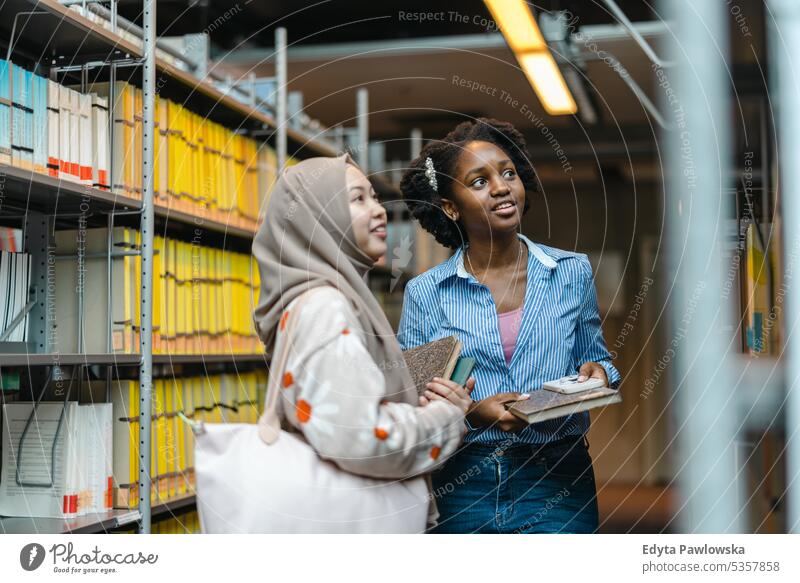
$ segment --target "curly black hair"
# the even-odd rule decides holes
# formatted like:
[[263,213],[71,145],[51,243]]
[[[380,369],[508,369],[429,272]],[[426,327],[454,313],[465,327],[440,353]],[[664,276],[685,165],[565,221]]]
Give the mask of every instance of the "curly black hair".
[[[526,195],[523,213],[529,209],[529,192],[537,192],[537,177],[527,151],[526,141],[520,132],[510,123],[488,118],[478,118],[473,121],[462,122],[441,140],[430,142],[424,146],[419,155],[405,172],[400,183],[403,198],[411,213],[420,223],[422,227],[433,235],[438,242],[447,247],[456,248],[469,240],[460,220],[453,221],[444,212],[441,205],[441,198],[452,199],[450,195],[453,178],[452,174],[465,145],[474,141],[486,141],[494,144],[506,152],[515,166],[517,174],[525,187]],[[432,189],[425,171],[428,156],[432,160],[436,176],[437,190]]]

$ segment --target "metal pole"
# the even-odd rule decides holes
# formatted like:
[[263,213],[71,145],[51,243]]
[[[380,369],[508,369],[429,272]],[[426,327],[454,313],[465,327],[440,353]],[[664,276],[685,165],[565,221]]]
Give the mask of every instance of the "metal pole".
[[421,151],[423,144],[422,130],[418,128],[411,129],[410,142],[410,150],[411,160],[416,159],[419,155]]
[[156,0],[144,0],[143,25],[144,30],[143,105],[143,155],[142,159],[143,209],[141,223],[141,243],[142,249],[140,346],[142,358],[140,372],[140,428],[139,487],[140,533],[149,535],[151,526],[151,477],[150,473],[151,449],[152,367],[152,292],[153,268],[154,200],[154,182],[153,178],[154,162],[155,76],[156,4]]
[[675,471],[680,493],[677,514],[679,532],[717,533],[742,532],[742,526],[735,454],[738,420],[732,354],[731,302],[723,301],[724,222],[733,214],[732,197],[725,195],[730,165],[729,109],[724,50],[728,47],[726,13],[722,3],[685,0],[661,0],[673,36],[668,44],[670,62],[677,64],[673,69],[657,69],[661,99],[673,120],[674,129],[662,132],[663,148],[666,154],[666,205],[669,257],[675,284],[670,306],[672,330],[668,347],[674,367],[672,378],[676,405],[673,419],[678,448]]
[[800,421],[800,342],[797,335],[800,318],[800,290],[792,280],[800,239],[800,166],[797,162],[800,151],[800,82],[796,67],[796,57],[800,48],[800,6],[793,0],[769,0],[776,29],[766,36],[771,40],[769,56],[773,94],[776,98],[778,111],[776,126],[781,177],[779,182],[781,186],[780,202],[783,212],[781,227],[785,229],[783,254],[784,286],[786,291],[785,310],[785,358],[783,367],[786,372],[786,470],[787,533],[800,533],[800,438],[797,434]]
[[278,167],[281,172],[285,166],[287,158],[287,79],[287,36],[285,27],[278,27],[275,32],[276,62],[276,78],[277,90],[276,103],[277,143],[276,143]]
[[359,88],[357,91],[357,148],[356,159],[362,171],[367,175],[369,171],[368,164],[368,146],[369,132],[368,117],[369,113],[368,92],[367,88]]

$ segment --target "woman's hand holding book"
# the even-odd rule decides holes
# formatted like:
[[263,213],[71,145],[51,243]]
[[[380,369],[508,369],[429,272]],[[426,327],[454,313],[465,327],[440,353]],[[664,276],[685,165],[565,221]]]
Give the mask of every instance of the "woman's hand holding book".
[[467,379],[466,385],[462,386],[450,380],[435,377],[431,382],[427,383],[425,392],[420,398],[420,405],[424,406],[435,400],[441,400],[448,401],[456,406],[466,415],[473,403],[470,395],[474,387],[475,383],[474,378]]

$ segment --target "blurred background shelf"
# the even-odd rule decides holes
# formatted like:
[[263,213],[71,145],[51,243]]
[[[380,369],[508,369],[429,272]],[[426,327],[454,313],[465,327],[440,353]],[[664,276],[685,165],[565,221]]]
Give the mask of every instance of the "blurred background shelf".
[[72,520],[63,520],[55,518],[7,517],[0,518],[0,533],[7,534],[99,534],[134,523],[139,519],[139,512],[135,510],[114,510],[103,513],[88,514]]

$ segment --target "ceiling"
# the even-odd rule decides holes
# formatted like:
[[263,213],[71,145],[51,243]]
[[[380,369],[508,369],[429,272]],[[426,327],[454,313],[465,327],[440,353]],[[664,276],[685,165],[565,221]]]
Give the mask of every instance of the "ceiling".
[[[224,49],[272,46],[274,27],[283,26],[289,30],[289,43],[314,44],[472,34],[482,31],[481,22],[489,20],[489,14],[482,0],[461,0],[454,2],[423,0],[405,0],[401,2],[381,2],[356,0],[157,0],[157,15],[159,35],[182,35],[208,29],[213,43]],[[601,3],[593,0],[546,0],[530,4],[537,10],[568,9],[580,15],[584,24],[612,23],[613,18]],[[648,2],[641,0],[616,0],[632,21],[651,20],[655,15]],[[142,0],[119,0],[120,13],[130,19],[141,21]],[[412,15],[443,13],[445,17],[422,20]]]
[[[558,165],[558,148],[568,149],[576,166],[584,158],[597,168],[600,158],[654,157],[658,124],[618,73],[597,55],[614,55],[649,99],[658,105],[659,92],[649,59],[624,28],[607,11],[600,0],[551,1],[532,4],[536,15],[556,9],[568,10],[578,18],[572,33],[580,31],[585,40],[572,42],[570,60],[562,68],[575,70],[597,113],[598,122],[590,125],[579,116],[548,117],[500,34],[493,30],[483,1],[466,0],[458,3],[407,1],[402,3],[325,0],[316,2],[243,0],[237,2],[158,0],[159,34],[168,36],[207,30],[211,39],[215,70],[239,79],[253,73],[262,78],[274,75],[274,31],[277,25],[287,27],[289,91],[301,91],[306,113],[327,125],[355,126],[357,88],[369,89],[369,139],[385,141],[390,159],[409,159],[411,129],[420,128],[425,139],[441,137],[458,122],[483,115],[511,121],[528,137],[530,151],[538,161]],[[645,0],[616,1],[657,54],[663,54],[669,29]],[[749,44],[739,42],[737,24],[730,18],[734,68],[752,61],[762,51],[763,39],[755,33]],[[760,30],[762,3],[758,0],[740,0],[739,4],[753,32]],[[122,13],[136,19],[140,0],[123,0]],[[763,80],[759,71],[746,71],[756,90],[763,89]]]

